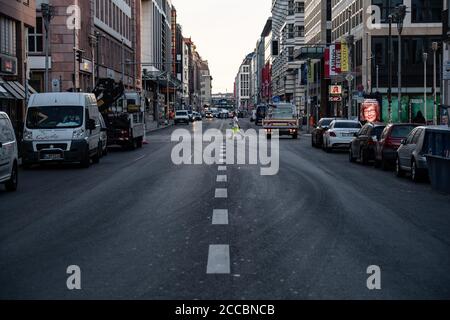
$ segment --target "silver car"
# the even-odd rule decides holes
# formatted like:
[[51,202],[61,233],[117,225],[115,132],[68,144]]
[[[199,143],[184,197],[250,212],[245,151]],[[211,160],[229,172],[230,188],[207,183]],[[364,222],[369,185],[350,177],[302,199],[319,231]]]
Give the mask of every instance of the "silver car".
[[18,183],[18,149],[17,142],[11,121],[6,113],[0,111],[0,184],[4,184],[7,191],[16,191]]

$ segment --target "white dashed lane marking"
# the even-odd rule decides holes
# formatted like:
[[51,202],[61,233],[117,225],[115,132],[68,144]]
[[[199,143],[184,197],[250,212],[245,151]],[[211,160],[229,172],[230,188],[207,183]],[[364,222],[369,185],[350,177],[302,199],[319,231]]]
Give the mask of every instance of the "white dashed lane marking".
[[230,274],[230,254],[229,245],[210,245],[209,248],[207,268],[207,274]]
[[219,166],[218,169],[218,171],[226,171],[227,169],[227,167],[225,166]]
[[228,215],[228,210],[226,209],[214,209],[213,214],[212,224],[215,225],[227,225],[229,224]]
[[218,175],[217,178],[216,182],[227,182],[227,176],[225,175]]
[[215,198],[226,198],[228,197],[227,193],[227,189],[225,188],[216,188],[215,193]]

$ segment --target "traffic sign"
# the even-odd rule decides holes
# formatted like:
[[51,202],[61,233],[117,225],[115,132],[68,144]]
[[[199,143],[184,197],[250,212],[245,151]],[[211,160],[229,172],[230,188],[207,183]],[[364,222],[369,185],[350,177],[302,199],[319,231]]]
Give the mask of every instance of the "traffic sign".
[[349,73],[349,74],[346,75],[345,79],[349,82],[353,81],[354,77],[353,75]]

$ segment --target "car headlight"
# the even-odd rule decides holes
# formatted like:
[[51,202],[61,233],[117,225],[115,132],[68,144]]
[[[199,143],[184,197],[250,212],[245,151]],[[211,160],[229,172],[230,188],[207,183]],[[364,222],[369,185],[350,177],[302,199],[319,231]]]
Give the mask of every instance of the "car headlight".
[[32,141],[33,137],[33,135],[32,131],[26,130],[25,128],[23,135],[23,140],[26,141]]
[[83,139],[85,136],[85,129],[83,128],[78,128],[73,131],[73,134],[72,139],[75,140]]

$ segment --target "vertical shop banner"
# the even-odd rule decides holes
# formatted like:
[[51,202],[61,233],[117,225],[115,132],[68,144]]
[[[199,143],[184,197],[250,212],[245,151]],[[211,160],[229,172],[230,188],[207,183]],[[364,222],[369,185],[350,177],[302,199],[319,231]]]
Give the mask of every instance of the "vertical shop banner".
[[340,49],[341,57],[341,71],[342,73],[349,72],[350,68],[349,67],[349,48],[347,44],[348,43],[341,43],[341,51]]
[[324,57],[325,67],[324,65],[325,73],[325,79],[330,79],[330,50],[327,46],[327,48],[325,48]]
[[330,59],[329,66],[329,74],[331,78],[331,76],[335,76],[337,75],[335,67],[336,65],[336,49],[335,45],[330,45],[329,50],[329,55]]
[[335,45],[335,65],[335,72],[338,74],[342,73],[341,72],[341,43],[339,42],[338,41]]

